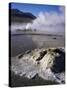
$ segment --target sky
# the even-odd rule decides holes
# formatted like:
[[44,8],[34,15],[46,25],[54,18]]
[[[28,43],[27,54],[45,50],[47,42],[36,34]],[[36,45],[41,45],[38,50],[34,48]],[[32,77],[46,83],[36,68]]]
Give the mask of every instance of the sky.
[[54,5],[50,5],[36,4],[32,4],[18,3],[11,3],[11,8],[20,10],[21,11],[25,12],[29,12],[35,15],[36,17],[39,13],[40,12],[52,12],[50,11],[54,12],[52,11],[60,13],[59,7],[61,6]]

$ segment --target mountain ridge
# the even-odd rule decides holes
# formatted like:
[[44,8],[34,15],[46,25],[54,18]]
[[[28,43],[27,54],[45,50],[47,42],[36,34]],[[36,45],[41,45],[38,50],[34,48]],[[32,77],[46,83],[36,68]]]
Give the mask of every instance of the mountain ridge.
[[35,17],[32,13],[27,12],[23,12],[17,9],[9,9],[10,13],[9,14],[11,18],[11,22],[30,22],[32,20],[36,19],[36,15]]

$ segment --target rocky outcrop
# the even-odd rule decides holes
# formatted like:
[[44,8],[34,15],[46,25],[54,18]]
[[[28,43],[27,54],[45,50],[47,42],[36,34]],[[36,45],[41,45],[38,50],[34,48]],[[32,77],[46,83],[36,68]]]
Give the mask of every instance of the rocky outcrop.
[[65,53],[64,48],[50,48],[46,49],[42,48],[43,49],[35,49],[31,51],[30,50],[26,51],[24,55],[22,54],[21,54],[17,56],[12,58],[11,61],[12,64],[11,69],[14,73],[20,75],[18,76],[23,76],[28,78],[31,79],[36,77],[37,75],[42,78],[46,80],[49,80],[54,81],[58,83],[65,83]]

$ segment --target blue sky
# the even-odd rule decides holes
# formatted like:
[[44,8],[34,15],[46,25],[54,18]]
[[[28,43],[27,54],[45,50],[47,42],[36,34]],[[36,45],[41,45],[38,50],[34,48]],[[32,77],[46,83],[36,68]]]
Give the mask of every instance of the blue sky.
[[40,12],[55,12],[60,13],[59,7],[61,6],[52,5],[48,5],[36,4],[32,4],[18,3],[11,3],[11,8],[17,9],[24,12],[29,12],[35,15],[36,17],[39,13]]

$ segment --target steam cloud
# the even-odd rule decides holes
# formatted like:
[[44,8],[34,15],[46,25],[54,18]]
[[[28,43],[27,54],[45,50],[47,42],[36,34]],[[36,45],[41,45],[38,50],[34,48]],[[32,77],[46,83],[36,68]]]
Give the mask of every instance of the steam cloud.
[[11,31],[16,31],[18,29],[22,30],[27,29],[31,29],[32,30],[36,29],[38,33],[39,32],[42,33],[40,32],[49,33],[54,34],[52,33],[57,34],[63,34],[64,36],[65,28],[65,8],[62,6],[59,7],[59,12],[52,11],[48,12],[40,12],[35,20],[32,21],[32,23],[20,23],[22,24],[18,23],[13,23],[11,26]]
[[57,12],[47,12],[43,13],[45,12],[40,12],[37,18],[35,20],[34,19],[32,23],[28,23],[26,26],[26,29],[35,29],[41,31],[47,32],[51,33],[49,32],[54,33],[55,33],[59,34],[57,33],[64,34],[65,20],[65,8],[61,6],[59,9],[59,13]]

